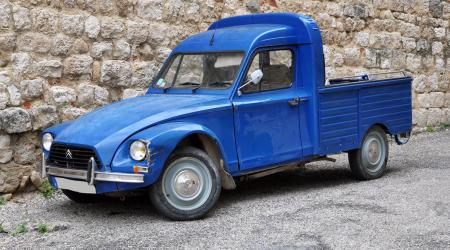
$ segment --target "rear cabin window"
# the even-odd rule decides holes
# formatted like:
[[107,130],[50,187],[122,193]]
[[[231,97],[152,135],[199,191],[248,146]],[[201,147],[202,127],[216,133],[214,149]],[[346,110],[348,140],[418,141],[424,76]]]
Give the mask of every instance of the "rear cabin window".
[[244,93],[249,93],[272,90],[287,88],[291,86],[293,79],[293,54],[291,50],[287,49],[282,49],[280,50],[275,50],[258,52],[254,57],[247,72],[247,76],[244,82],[241,83],[241,85],[245,84],[248,80],[251,73],[260,68],[263,73],[263,77],[258,85],[250,84],[240,90]]

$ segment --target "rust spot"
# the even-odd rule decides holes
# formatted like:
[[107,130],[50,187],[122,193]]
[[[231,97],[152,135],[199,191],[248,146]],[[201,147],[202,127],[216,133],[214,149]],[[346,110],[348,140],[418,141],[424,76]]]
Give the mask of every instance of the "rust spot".
[[49,77],[48,82],[50,85],[60,84],[61,82],[61,78],[50,78]]
[[23,105],[25,109],[31,109],[32,105],[31,102],[26,101],[26,103],[25,101]]
[[268,4],[273,7],[278,8],[278,6],[276,2],[276,0],[268,0]]

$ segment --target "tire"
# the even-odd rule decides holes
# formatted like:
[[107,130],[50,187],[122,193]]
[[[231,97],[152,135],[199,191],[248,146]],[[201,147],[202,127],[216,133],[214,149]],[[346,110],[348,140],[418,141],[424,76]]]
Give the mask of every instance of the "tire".
[[379,178],[383,175],[386,169],[389,153],[389,146],[386,135],[385,131],[379,126],[375,126],[368,131],[363,140],[362,145],[360,149],[353,150],[348,153],[349,162],[351,170],[353,174],[357,179],[364,180],[369,180]]
[[64,194],[66,196],[71,200],[77,203],[83,203],[81,204],[90,203],[96,203],[103,200],[104,198],[104,196],[96,194],[88,194],[80,193],[69,190],[62,189],[62,191]]
[[221,180],[218,167],[210,157],[202,150],[192,147],[185,147],[174,152],[166,162],[164,170],[158,181],[151,186],[149,190],[150,199],[155,208],[162,214],[168,218],[174,220],[192,220],[201,218],[207,214],[216,203],[220,195],[221,189]]

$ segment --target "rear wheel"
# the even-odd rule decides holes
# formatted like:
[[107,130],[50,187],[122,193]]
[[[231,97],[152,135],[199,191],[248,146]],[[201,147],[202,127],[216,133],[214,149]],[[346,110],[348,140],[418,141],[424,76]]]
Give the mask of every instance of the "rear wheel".
[[362,180],[366,180],[375,179],[380,177],[384,174],[386,167],[388,158],[389,150],[389,145],[386,136],[385,131],[380,127],[377,126],[370,129],[363,139],[362,147],[359,149],[353,150],[348,153],[349,162],[353,175],[357,178]]
[[96,194],[87,194],[75,192],[70,190],[62,189],[62,191],[64,194],[66,196],[71,200],[77,203],[95,203],[100,201],[104,199],[104,196]]
[[149,192],[150,198],[153,204],[158,211],[167,217],[174,220],[191,220],[200,218],[206,214],[216,203],[220,194],[221,188],[221,181],[219,171],[213,160],[203,151],[199,149],[191,147],[185,147],[175,152],[170,156],[163,173],[159,180],[150,188]]

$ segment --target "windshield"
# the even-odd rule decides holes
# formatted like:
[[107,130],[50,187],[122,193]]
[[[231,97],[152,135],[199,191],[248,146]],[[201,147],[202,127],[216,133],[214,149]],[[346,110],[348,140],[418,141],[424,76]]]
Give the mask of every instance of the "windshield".
[[243,56],[243,53],[239,52],[223,52],[219,53],[185,54],[178,54],[173,57],[157,81],[155,85],[158,88],[189,88],[196,89],[200,88],[205,89],[225,89],[230,87],[233,83],[239,71]]

